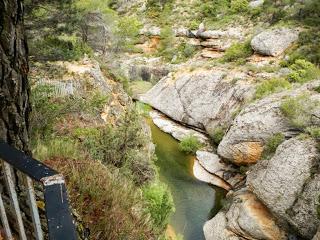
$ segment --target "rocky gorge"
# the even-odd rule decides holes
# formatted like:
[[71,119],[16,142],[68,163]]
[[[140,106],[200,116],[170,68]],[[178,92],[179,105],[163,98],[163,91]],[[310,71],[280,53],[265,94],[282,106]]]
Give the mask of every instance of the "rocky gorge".
[[[100,90],[109,97],[99,114],[104,123],[120,126],[128,107],[141,104],[148,111],[142,111],[147,121],[152,120],[151,129],[157,132],[152,141],[160,146],[153,147],[150,130],[144,121],[140,124],[148,143],[142,142],[132,150],[142,161],[136,161],[133,167],[146,181],[155,176],[153,165],[154,150],[160,152],[160,172],[165,182],[174,177],[173,192],[178,192],[183,211],[177,214],[181,219],[195,216],[199,211],[206,221],[200,230],[202,234],[196,237],[189,228],[186,240],[286,240],[320,240],[320,69],[318,6],[317,0],[300,1],[228,0],[218,1],[178,0],[162,1],[144,0],[108,2],[108,11],[89,10],[81,26],[81,36],[93,50],[90,57],[96,61],[85,59],[82,65],[62,63],[71,73],[67,82],[58,80],[50,83],[60,90],[59,94],[72,95],[76,91],[82,91],[91,85]],[[176,141],[182,143],[190,137],[196,139],[197,149],[184,154]],[[179,192],[197,194],[196,190],[188,187],[200,187],[208,196],[198,194],[195,199],[200,199],[207,206],[193,206],[196,200]],[[211,198],[217,198],[211,186],[216,186],[225,194],[221,206]],[[215,205],[211,212],[205,213],[200,208],[208,208],[213,201]],[[80,74],[83,80],[79,87],[76,80]],[[174,234],[164,239],[180,239]],[[85,142],[85,138],[81,135],[78,139]],[[172,136],[175,140],[167,137],[163,132]],[[157,135],[165,139],[163,144]],[[180,174],[178,163],[182,166]],[[116,20],[110,20],[116,14]],[[163,160],[170,159],[170,164]],[[188,214],[189,205],[192,213]]]

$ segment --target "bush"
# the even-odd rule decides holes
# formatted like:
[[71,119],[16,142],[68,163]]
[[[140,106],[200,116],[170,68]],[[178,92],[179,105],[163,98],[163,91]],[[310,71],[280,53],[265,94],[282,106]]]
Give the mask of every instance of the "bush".
[[162,232],[166,227],[169,221],[170,214],[174,211],[174,205],[172,197],[169,190],[168,190],[167,186],[159,182],[158,182],[147,185],[143,189],[143,195],[147,203],[147,208],[146,210],[150,215],[153,222],[156,227],[157,231]]
[[316,29],[311,29],[300,33],[299,36],[298,44],[297,48],[294,52],[290,54],[290,62],[293,62],[298,59],[305,59],[313,63],[318,66],[320,65],[320,47],[319,49],[320,41],[320,32]]
[[310,100],[311,99],[307,96],[306,95],[302,95],[295,97],[291,97],[283,101],[280,107],[281,111],[288,120],[293,127],[298,129],[303,130],[311,124],[312,112],[316,106],[317,106],[318,102]]
[[78,37],[74,35],[70,36],[66,35],[55,36],[49,35],[37,40],[31,41],[30,48],[30,55],[35,56],[39,60],[78,60],[86,54],[88,55],[92,55],[92,49]]
[[200,12],[202,18],[216,19],[218,14],[225,13],[229,10],[230,2],[229,0],[222,0],[218,1],[214,0],[207,0],[199,2],[197,13],[198,12]]
[[158,52],[159,56],[161,56],[165,58],[166,60],[171,61],[173,58],[175,54],[176,50],[174,47],[175,41],[174,36],[175,38],[174,33],[171,27],[166,26],[161,30],[159,47]]
[[247,12],[249,11],[249,4],[248,0],[231,0],[231,3],[230,10],[232,13],[236,13]]
[[57,138],[51,138],[47,140],[43,140],[39,139],[36,140],[36,144],[33,148],[33,153],[36,158],[43,161],[49,159],[56,157],[62,157],[66,158],[75,159],[79,157],[80,147],[80,145],[75,141],[69,138],[65,137],[61,137]]
[[255,98],[258,99],[273,93],[278,92],[285,89],[289,89],[291,88],[291,84],[287,80],[280,78],[276,78],[268,80],[267,80],[258,85],[256,89]]
[[320,127],[312,126],[313,127],[308,127],[306,130],[306,132],[310,134],[313,138],[318,139],[320,139]]
[[218,127],[214,129],[212,134],[210,134],[212,139],[213,139],[213,142],[218,145],[222,140],[224,135],[225,135],[225,128],[221,127]]
[[197,150],[199,150],[202,146],[201,142],[194,136],[192,135],[190,135],[181,140],[180,144],[179,142],[179,147],[181,151],[188,153],[190,153],[195,154]]
[[272,154],[274,154],[278,146],[285,140],[285,136],[281,133],[277,133],[272,136],[266,141],[263,153],[263,158],[268,159],[266,158],[270,158]]
[[56,169],[63,174],[66,178],[67,187],[72,207],[74,208],[81,217],[81,219],[90,230],[90,238],[116,240],[121,239],[134,240],[138,239],[143,240],[157,240],[157,233],[153,230],[154,225],[150,217],[145,210],[148,206],[143,198],[140,190],[129,180],[110,166],[107,167],[97,161],[90,160],[82,157],[80,153],[76,160],[67,159],[62,157],[46,161],[46,164]]
[[227,49],[223,58],[223,60],[228,62],[245,60],[245,59],[253,54],[253,51],[250,44],[250,41],[248,41],[244,43],[236,43],[231,46],[231,47]]
[[113,47],[115,51],[132,51],[136,50],[134,45],[138,42],[139,31],[141,27],[141,23],[139,22],[137,18],[124,16],[124,17],[119,18],[117,22],[113,32],[114,36],[114,42],[112,47]]
[[312,63],[302,59],[297,59],[290,67],[290,68],[292,71],[288,76],[288,80],[291,82],[305,83],[306,82],[314,79],[320,76],[320,70],[314,65]]

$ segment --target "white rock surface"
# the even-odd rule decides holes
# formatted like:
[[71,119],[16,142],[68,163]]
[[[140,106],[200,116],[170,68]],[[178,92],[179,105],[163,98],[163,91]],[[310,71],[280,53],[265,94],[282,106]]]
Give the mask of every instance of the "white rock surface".
[[175,74],[170,74],[161,80],[150,90],[139,99],[150,105],[177,121],[206,130],[210,135],[218,125],[228,125],[232,119],[232,114],[248,100],[252,97],[255,88],[250,84],[244,81],[239,83],[234,84],[228,81],[224,80],[226,73],[222,71],[214,70],[210,71],[203,69],[199,69],[198,71],[192,72],[181,71]]
[[[257,163],[256,162],[260,159],[264,144],[270,137],[277,133],[282,133],[287,137],[291,137],[297,134],[297,132],[291,125],[282,113],[280,107],[282,100],[289,96],[293,97],[303,94],[301,93],[309,94],[314,99],[320,100],[320,95],[312,91],[313,88],[320,85],[320,81],[318,80],[306,84],[297,89],[275,94],[272,95],[252,103],[243,109],[233,122],[229,130],[220,143],[217,150],[218,154],[222,157],[231,161],[236,164],[241,165]],[[315,109],[314,115],[320,116]]]
[[284,28],[278,28],[280,29],[268,30],[264,31],[254,37],[251,42],[251,45],[254,50],[260,54],[264,55],[273,56],[277,56],[281,54],[293,43],[298,39],[299,32],[296,30]]
[[320,173],[314,175],[314,171],[318,168],[319,162],[319,153],[317,147],[317,143],[311,139],[304,139],[297,137],[286,141],[279,146],[274,156],[269,160],[262,161],[252,168],[247,177],[247,185],[257,196],[272,212],[282,223],[288,223],[296,229],[305,238],[310,239],[314,236],[320,223],[320,221],[317,217],[317,213],[316,209],[320,190]]
[[196,160],[194,161],[193,172],[195,177],[201,181],[206,182],[211,184],[222,188],[228,191],[232,188],[230,184],[229,184],[225,181],[219,177],[215,175],[210,173],[202,167],[198,160]]
[[180,141],[186,137],[190,136],[190,135],[194,136],[202,143],[209,145],[209,139],[206,135],[201,133],[197,131],[186,127],[171,120],[164,115],[157,111],[151,111],[149,114],[153,121],[156,126],[157,126],[163,131],[171,135],[176,139]]
[[285,234],[277,225],[275,220],[268,210],[252,193],[242,190],[233,194],[232,198],[229,196],[230,205],[228,209],[220,211],[214,218],[206,222],[204,226],[204,233],[207,240],[215,240],[219,239],[223,240],[238,239],[245,239],[256,240],[260,239],[271,240],[286,240]]

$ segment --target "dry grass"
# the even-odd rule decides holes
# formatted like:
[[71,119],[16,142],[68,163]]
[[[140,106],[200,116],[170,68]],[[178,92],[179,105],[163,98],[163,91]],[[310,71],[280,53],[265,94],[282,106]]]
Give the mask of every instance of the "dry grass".
[[156,239],[153,233],[150,217],[145,213],[143,204],[144,204],[141,193],[132,183],[124,178],[112,167],[107,167],[96,161],[84,159],[73,160],[69,159],[58,159],[57,158],[46,161],[47,164],[61,172],[66,176],[68,191],[73,208],[76,209],[91,232],[90,239],[127,240],[133,240]]

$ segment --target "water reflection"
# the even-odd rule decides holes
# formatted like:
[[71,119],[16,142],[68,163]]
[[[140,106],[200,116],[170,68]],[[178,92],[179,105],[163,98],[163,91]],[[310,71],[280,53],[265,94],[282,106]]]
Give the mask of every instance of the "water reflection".
[[176,211],[171,217],[170,224],[174,229],[177,234],[181,234],[184,236],[184,240],[203,240],[204,238],[202,227],[206,221],[213,216],[214,216],[221,207],[221,200],[224,195],[224,191],[220,189],[199,181],[193,176],[192,169],[194,160],[193,156],[182,153],[178,147],[178,142],[169,135],[163,132],[149,120],[149,124],[151,128],[152,132],[153,141],[156,145],[157,165],[160,171],[160,177],[163,182],[167,183],[171,190],[175,203]]

